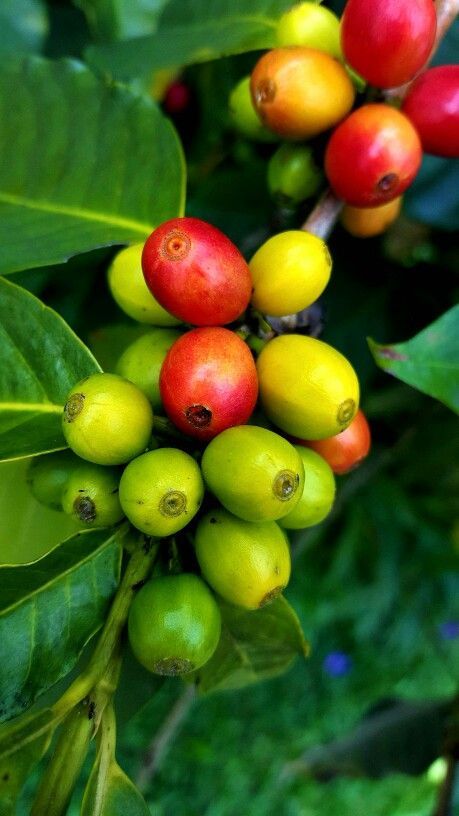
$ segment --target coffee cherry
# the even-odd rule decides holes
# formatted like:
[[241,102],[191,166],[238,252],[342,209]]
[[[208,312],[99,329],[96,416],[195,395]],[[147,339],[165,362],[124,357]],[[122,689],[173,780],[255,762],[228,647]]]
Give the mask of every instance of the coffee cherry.
[[343,66],[327,54],[317,50],[295,47],[275,49],[264,54],[254,68],[251,79],[251,91],[254,104],[264,124],[283,138],[297,140],[308,139],[336,125],[351,110],[354,100],[354,88]]
[[253,141],[266,142],[270,142],[277,141],[278,137],[266,128],[264,126],[253,105],[250,90],[250,75],[241,79],[233,89],[229,98],[229,113],[231,122],[234,128],[243,136]]
[[172,116],[180,114],[184,112],[191,102],[191,94],[190,87],[182,80],[176,80],[169,85],[166,91],[163,101],[164,108],[167,113]]
[[179,325],[180,321],[164,309],[153,296],[146,285],[141,266],[141,257],[144,244],[140,243],[123,249],[115,256],[108,270],[108,282],[111,294],[118,305],[125,313],[138,322],[161,326],[174,326]]
[[263,313],[278,317],[298,312],[311,305],[321,294],[329,281],[332,265],[332,260],[325,242],[311,233],[299,230],[293,230],[277,234],[264,243],[252,258],[249,265],[253,283],[252,305]]
[[279,46],[304,46],[328,53],[333,57],[340,59],[342,55],[340,40],[340,21],[332,11],[325,7],[312,2],[303,2],[294,6],[282,15],[277,26],[277,42]]
[[307,336],[291,334],[277,337],[269,342],[260,353],[257,363],[262,404],[266,414],[273,423],[289,434],[304,439],[322,439],[344,430],[350,424],[358,409],[359,395],[359,386],[356,374],[348,360],[334,348],[323,342]]
[[69,450],[34,457],[31,461],[27,471],[26,480],[35,499],[42,504],[56,510],[62,510],[62,494],[69,477],[76,465],[80,464],[80,460]]
[[127,347],[116,364],[116,373],[135,384],[149,399],[155,411],[160,410],[162,406],[159,388],[159,379],[161,367],[168,351],[173,344],[182,334],[174,329],[162,329],[158,328],[140,337]]
[[325,157],[325,172],[335,193],[347,203],[357,207],[375,207],[399,197],[412,182],[420,166],[422,155],[420,140],[408,118],[398,111],[384,104],[369,104],[358,109],[336,128],[329,141]]
[[81,462],[79,466],[74,469],[68,479],[62,495],[62,508],[67,515],[72,515],[76,520],[90,526],[104,527],[113,525],[119,522],[124,516],[119,499],[119,489],[120,473],[117,469]]
[[153,412],[146,396],[133,384],[115,374],[101,373],[91,375],[75,385],[69,394],[64,408],[62,424],[64,436],[70,448],[79,456],[88,461],[103,465],[116,465],[126,463],[146,449],[151,434],[153,422]]
[[159,537],[173,535],[188,524],[200,508],[204,494],[204,485],[199,467],[194,459],[186,453],[176,448],[162,448],[145,453],[130,462],[124,471],[120,483],[119,494],[121,505],[127,517],[136,528],[149,535]]
[[325,460],[313,451],[298,445],[294,447],[300,455],[303,463],[305,475],[304,488],[300,499],[295,508],[279,521],[280,526],[286,529],[304,529],[318,524],[326,518],[332,509],[335,495],[335,482],[332,470]]
[[347,429],[337,435],[325,439],[314,441],[298,441],[302,445],[307,445],[323,457],[330,466],[334,473],[340,475],[345,474],[357,467],[368,454],[371,446],[371,435],[369,425],[363,412],[359,410]]
[[203,576],[213,589],[228,602],[240,607],[252,610],[260,608],[275,599],[287,585],[290,577],[291,565],[289,546],[286,536],[275,522],[266,522],[254,524],[240,519],[222,509],[215,509],[201,519],[196,530],[195,543],[196,554]]
[[202,440],[208,440],[228,427],[245,423],[251,415],[257,401],[258,383],[255,364],[249,348],[233,331],[219,327],[192,330],[181,337],[170,349],[163,364],[160,376],[160,390],[162,403],[168,416],[181,431]]
[[444,65],[427,70],[416,79],[410,88],[402,104],[402,109],[416,128],[421,140],[423,150],[434,155],[459,158],[459,65]]
[[131,606],[129,614],[128,627],[130,645],[138,661],[151,672],[161,675],[172,676],[186,674],[201,667],[210,659],[218,644],[221,630],[221,617],[219,608],[211,592],[202,580],[194,574],[183,574],[152,578],[140,589]]
[[314,195],[320,187],[322,182],[322,175],[314,161],[311,149],[305,146],[284,143],[272,156],[268,164],[268,184],[271,194],[282,205],[289,205],[296,204]]
[[301,498],[304,482],[304,471],[300,455],[288,441],[274,432],[256,426],[246,425],[228,429],[220,434],[209,444],[204,453],[201,466],[206,484],[225,508],[242,519],[253,522],[277,520],[291,511]]
[[251,292],[251,279],[247,264],[238,249],[220,230],[197,218],[177,218],[166,222],[156,229],[146,241],[142,256],[142,266],[147,285],[159,302],[169,311],[183,321],[200,326],[211,326],[227,324],[238,318],[248,305]]
[[411,80],[427,61],[434,43],[436,30],[436,15],[434,3],[429,0],[353,0],[348,0],[344,12],[341,25],[341,44],[347,62],[370,83],[381,88],[389,88],[399,86]]
[[398,197],[387,203],[373,208],[362,208],[345,205],[342,211],[341,217],[341,221],[346,231],[355,237],[363,238],[376,236],[386,231],[389,226],[396,220],[401,210],[402,198]]

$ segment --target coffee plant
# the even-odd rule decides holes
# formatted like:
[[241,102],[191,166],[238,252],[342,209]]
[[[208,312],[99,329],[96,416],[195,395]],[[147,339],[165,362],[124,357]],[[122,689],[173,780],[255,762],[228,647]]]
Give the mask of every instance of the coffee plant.
[[283,0],[105,0],[3,0],[0,51],[0,503],[0,815],[62,816],[286,814],[454,814],[458,812],[459,705],[458,515],[459,314],[453,229],[459,224],[459,129],[458,0],[347,0],[347,4]]

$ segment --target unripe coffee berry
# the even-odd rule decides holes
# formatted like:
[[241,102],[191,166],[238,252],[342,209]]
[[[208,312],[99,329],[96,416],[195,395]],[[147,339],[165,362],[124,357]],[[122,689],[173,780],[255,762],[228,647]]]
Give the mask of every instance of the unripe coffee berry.
[[304,471],[300,455],[290,443],[278,434],[260,427],[247,425],[229,429],[218,435],[207,447],[202,458],[202,470],[206,484],[226,509],[244,520],[254,522],[259,521],[276,520],[290,512],[300,499],[304,483]]
[[329,9],[314,2],[301,2],[287,11],[281,16],[277,28],[277,42],[279,46],[304,46],[328,53],[333,57],[340,59],[342,55],[340,40],[340,22],[336,15]]
[[59,452],[41,455],[33,458],[28,468],[26,478],[32,494],[37,501],[46,506],[56,510],[62,510],[62,494],[72,471],[82,462],[70,451],[59,451]]
[[108,284],[112,295],[117,304],[125,313],[138,322],[159,326],[174,326],[179,325],[180,321],[164,309],[156,300],[146,285],[142,270],[141,259],[144,244],[140,243],[125,248],[118,252],[111,264],[108,271]]
[[176,448],[162,448],[145,453],[133,460],[124,470],[120,483],[120,503],[127,517],[136,528],[148,535],[156,537],[165,537],[176,533],[190,522],[200,508],[204,494],[204,484],[199,467],[194,459],[186,453]]
[[154,231],[146,241],[142,256],[142,266],[147,285],[163,307],[185,322],[200,326],[212,326],[228,324],[238,318],[246,308],[250,299],[251,289],[250,273],[246,262],[237,248],[228,237],[215,227],[197,218],[176,218],[164,223]]
[[215,599],[206,584],[196,575],[185,573],[154,578],[147,582],[138,592],[130,608],[128,626],[130,644],[136,657],[143,666],[153,673],[169,676],[186,674],[204,665],[211,657],[219,643],[221,628],[221,614]]
[[424,152],[445,157],[459,158],[459,64],[439,66],[428,70],[421,74],[413,83],[403,101],[402,110],[414,125],[420,137]]
[[160,396],[159,381],[161,368],[168,351],[175,341],[181,336],[181,332],[171,329],[164,329],[158,328],[141,336],[126,348],[116,364],[116,373],[135,384],[149,399],[155,411],[160,411],[162,405]]
[[74,469],[69,478],[62,495],[62,509],[66,513],[85,525],[101,527],[110,526],[119,522],[124,516],[119,499],[119,487],[120,473],[118,469],[99,466],[94,464],[81,462],[79,466]]
[[147,397],[133,384],[115,374],[101,373],[91,375],[77,384],[69,394],[64,408],[62,424],[64,436],[69,446],[77,455],[86,460],[100,465],[119,465],[127,462],[144,451],[150,439],[153,423],[153,412]]
[[299,445],[294,445],[303,462],[305,477],[304,487],[300,499],[295,508],[279,521],[280,526],[286,529],[304,529],[318,524],[326,518],[332,509],[335,495],[335,482],[332,470],[327,462],[318,454]]
[[358,409],[359,399],[359,386],[356,374],[348,360],[338,351],[322,341],[302,335],[291,334],[277,337],[269,342],[262,350],[257,361],[261,400],[265,413],[273,423],[290,435],[304,439],[322,439],[344,430],[350,424]]
[[253,282],[253,292],[251,301],[254,307],[263,313],[275,316],[289,315],[307,308],[321,295],[329,280],[332,266],[332,260],[326,244],[323,240],[308,232],[299,230],[292,230],[277,234],[264,243],[252,258],[249,265]]
[[342,65],[327,54],[320,51],[301,47],[275,49],[264,54],[254,68],[251,78],[251,89],[253,102],[264,124],[283,138],[297,140],[308,139],[336,125],[351,110],[354,100],[354,89],[351,81]]
[[421,69],[427,60],[434,44],[436,29],[436,12],[433,0],[369,0],[348,0],[344,12],[341,24],[341,42],[345,58],[352,67],[370,83],[381,88],[389,88],[401,85],[412,79]]
[[272,156],[268,164],[268,183],[269,189],[274,198],[282,205],[286,206],[297,204],[314,195],[320,188],[323,176],[314,161],[311,149],[302,145],[284,143]]
[[222,509],[215,509],[201,519],[196,530],[195,541],[196,555],[203,575],[212,588],[229,603],[252,610],[262,607],[279,596],[288,583],[291,569],[290,551],[286,536],[275,522],[266,522],[254,524],[243,520]]
[[234,332],[219,326],[192,330],[185,334],[170,348],[162,367],[160,377],[160,390],[162,403],[168,416],[181,431],[202,440],[209,440],[226,428],[245,423],[253,412],[258,395],[258,383],[255,363],[248,347]]
[[390,201],[400,196],[414,180],[420,166],[422,155],[421,143],[416,130],[404,114],[384,104],[367,104],[356,110],[336,128],[329,141],[325,156],[325,171],[334,192],[347,203],[357,207],[374,207]]
[[277,141],[278,137],[266,128],[264,126],[253,104],[250,89],[250,75],[241,79],[233,89],[229,98],[229,113],[231,122],[234,128],[243,136],[253,141],[266,142],[270,142]]

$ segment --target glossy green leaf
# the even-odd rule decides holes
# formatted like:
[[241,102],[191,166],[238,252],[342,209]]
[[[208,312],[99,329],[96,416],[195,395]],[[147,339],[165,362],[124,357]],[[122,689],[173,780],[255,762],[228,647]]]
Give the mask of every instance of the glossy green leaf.
[[0,39],[0,60],[9,59],[19,53],[39,50],[42,46],[48,29],[47,17],[44,3],[40,0],[2,0],[0,7],[0,29],[2,33]]
[[379,367],[406,383],[439,400],[459,414],[459,305],[449,310],[433,323],[407,342],[388,345],[379,344],[369,338],[369,345],[374,358]]
[[292,5],[291,0],[234,0],[230,3],[225,0],[195,0],[186,4],[179,0],[172,0],[166,7],[155,34],[108,45],[92,47],[88,50],[88,60],[99,69],[108,72],[118,78],[124,78],[148,75],[161,68],[187,65],[216,59],[222,56],[273,47],[276,43],[276,24],[282,13]]
[[0,74],[0,151],[9,160],[2,162],[0,170],[0,274],[62,262],[74,255],[100,246],[140,241],[146,238],[156,224],[181,213],[183,205],[184,169],[181,148],[173,128],[150,99],[96,77],[83,64],[70,60],[52,62],[36,58],[29,58],[13,64]]
[[62,409],[69,390],[82,378],[100,370],[96,360],[60,316],[27,291],[4,279],[0,279],[0,459],[14,459],[66,447],[61,428]]
[[75,4],[84,12],[94,37],[102,42],[147,35],[156,30],[158,18],[167,0],[74,0]]
[[50,730],[8,756],[0,759],[0,813],[4,816],[13,816],[16,812],[16,803],[25,782],[31,771],[45,753],[49,745],[52,733]]
[[43,558],[29,565],[0,568],[0,639],[2,654],[0,669],[0,720],[9,719],[25,709],[42,693],[71,670],[86,643],[103,623],[109,602],[116,588],[119,577],[122,531],[94,530],[77,534],[68,539]]
[[247,611],[222,603],[221,606],[223,627],[220,642],[211,660],[192,676],[201,692],[221,689],[234,689],[275,676],[285,671],[298,655],[308,656],[308,645],[304,638],[299,621],[294,611],[284,598],[280,597],[272,603],[256,611]]
[[89,778],[82,805],[81,816],[127,816],[150,816],[150,811],[141,793],[116,762],[113,760],[107,769],[102,763],[96,762]]

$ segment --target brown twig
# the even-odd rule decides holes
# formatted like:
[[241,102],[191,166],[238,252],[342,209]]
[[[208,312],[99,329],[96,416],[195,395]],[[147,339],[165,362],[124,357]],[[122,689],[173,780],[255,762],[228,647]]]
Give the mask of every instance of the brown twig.
[[173,740],[184,721],[196,697],[196,691],[194,686],[190,684],[185,686],[184,690],[167,714],[163,722],[146,750],[136,781],[138,786],[141,790],[146,790],[160,766]]

